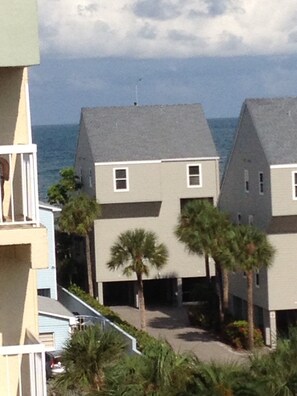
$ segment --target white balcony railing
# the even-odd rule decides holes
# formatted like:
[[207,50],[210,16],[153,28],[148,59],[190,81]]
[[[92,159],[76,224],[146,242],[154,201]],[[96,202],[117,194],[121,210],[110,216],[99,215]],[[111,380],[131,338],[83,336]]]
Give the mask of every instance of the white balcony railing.
[[[2,179],[3,189],[0,187],[0,225],[9,225],[26,224],[39,225],[38,196],[37,167],[37,151],[35,143],[28,145],[20,145],[0,146],[0,167],[2,161],[8,169],[8,176]],[[0,169],[0,176],[3,176],[3,170]]]
[[23,396],[29,395],[32,396],[46,396],[47,392],[46,385],[45,358],[45,347],[36,340],[34,340],[31,344],[12,346],[8,346],[0,347],[0,394],[8,396],[16,395]]

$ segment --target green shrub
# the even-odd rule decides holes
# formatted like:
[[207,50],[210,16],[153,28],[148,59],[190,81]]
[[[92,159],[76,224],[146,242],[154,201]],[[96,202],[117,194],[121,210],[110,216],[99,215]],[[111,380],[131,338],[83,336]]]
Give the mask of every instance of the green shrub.
[[113,311],[109,308],[99,303],[95,298],[91,297],[88,293],[84,292],[81,288],[74,284],[73,284],[67,289],[72,293],[104,316],[104,317],[108,319],[117,325],[122,329],[135,338],[137,342],[137,346],[138,350],[142,351],[152,342],[156,342],[155,338],[151,336],[146,332],[138,329],[127,322],[121,319],[120,316]]
[[211,329],[215,330],[218,329],[219,324],[218,309],[213,305],[206,301],[204,302],[199,302],[188,307],[188,318],[191,325],[200,327],[207,330]]
[[[225,327],[224,332],[224,337],[226,341],[231,345],[237,349],[248,349],[248,322],[243,320],[239,321],[234,321],[230,323]],[[259,328],[254,328],[254,343],[255,347],[260,347],[264,345],[262,333]]]

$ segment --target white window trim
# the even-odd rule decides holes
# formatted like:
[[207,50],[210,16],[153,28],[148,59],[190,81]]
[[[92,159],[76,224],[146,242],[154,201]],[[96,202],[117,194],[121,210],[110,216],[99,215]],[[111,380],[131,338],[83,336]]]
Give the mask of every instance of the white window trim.
[[[250,190],[249,185],[249,171],[246,169],[244,169],[244,191],[247,193],[249,193]],[[248,183],[248,188],[246,188],[247,186]]]
[[[125,192],[129,191],[129,172],[127,167],[116,167],[118,168],[113,168],[113,176],[114,192]],[[116,171],[118,170],[125,170],[126,172],[126,179],[125,177],[126,183],[126,189],[117,189],[116,186]],[[122,180],[124,180],[123,178]]]
[[[187,187],[190,188],[201,188],[202,186],[202,167],[200,163],[195,163],[197,164],[187,164]],[[195,185],[190,185],[190,173],[189,171],[190,167],[194,167],[193,166],[197,167],[198,165],[199,169],[199,184]],[[192,174],[191,176],[193,176]]]
[[292,198],[293,200],[297,200],[297,196],[295,194],[295,188],[297,185],[296,183],[295,185],[295,174],[297,174],[297,171],[292,171]]
[[[259,171],[258,175],[259,187],[259,195],[264,195],[264,173],[263,171]],[[261,179],[261,174],[262,176],[262,182]]]

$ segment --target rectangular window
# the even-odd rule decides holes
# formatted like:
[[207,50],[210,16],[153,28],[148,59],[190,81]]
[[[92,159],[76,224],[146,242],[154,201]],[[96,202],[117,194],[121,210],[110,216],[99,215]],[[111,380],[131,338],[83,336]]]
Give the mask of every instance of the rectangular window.
[[293,199],[296,200],[297,200],[297,172],[295,171],[293,172],[292,173],[292,183],[293,195]]
[[237,213],[237,225],[241,225],[242,219],[241,214],[239,213]]
[[92,171],[93,170],[89,169],[89,187],[92,188],[93,187],[92,178]]
[[248,218],[248,223],[249,225],[253,225],[254,223],[254,216],[253,215],[249,215]]
[[260,277],[259,270],[256,270],[255,275],[255,283],[256,287],[259,287],[260,285]]
[[245,192],[248,193],[249,191],[249,171],[245,169],[244,172],[244,184]]
[[128,169],[126,168],[115,168],[114,171],[114,191],[127,191],[129,190],[128,179]]
[[264,176],[263,172],[259,172],[259,194],[262,195],[264,194]]
[[187,165],[187,177],[188,187],[201,187],[202,183],[201,170],[201,166],[200,164],[196,164],[194,165]]
[[50,288],[45,288],[43,289],[38,289],[37,292],[39,296],[49,297],[50,299],[51,295],[51,291]]

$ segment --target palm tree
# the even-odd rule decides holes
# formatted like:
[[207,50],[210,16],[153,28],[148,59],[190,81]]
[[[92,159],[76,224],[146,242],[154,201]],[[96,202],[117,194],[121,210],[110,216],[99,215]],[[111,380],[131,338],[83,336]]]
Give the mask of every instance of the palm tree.
[[179,217],[177,226],[175,230],[175,234],[179,240],[185,244],[189,252],[205,256],[206,275],[209,279],[209,255],[215,260],[218,294],[220,305],[220,314],[222,321],[229,304],[228,299],[228,274],[227,269],[229,261],[225,259],[226,255],[224,255],[224,261],[221,260],[222,253],[226,250],[227,240],[232,229],[232,226],[227,217],[224,213],[220,212],[218,208],[213,206],[208,200],[196,199],[189,202],[182,211]]
[[290,396],[295,396],[297,393],[297,328],[289,328],[289,335],[287,339],[281,338],[278,341],[276,349],[268,354],[262,355],[255,355],[251,357],[250,371],[254,378],[254,382],[261,390],[261,395]]
[[168,250],[164,244],[158,244],[156,235],[152,232],[146,231],[143,229],[134,229],[121,233],[115,243],[111,248],[111,258],[107,265],[110,270],[115,270],[119,268],[123,268],[123,274],[129,277],[134,273],[136,274],[139,300],[139,306],[141,322],[141,329],[146,329],[145,310],[145,305],[143,289],[143,275],[148,276],[150,267],[157,269],[161,269],[166,264],[168,257]]
[[123,358],[126,352],[126,345],[120,334],[113,331],[106,331],[105,333],[99,325],[92,325],[83,330],[77,331],[67,342],[62,354],[63,363],[65,366],[65,372],[58,376],[54,382],[54,389],[64,395],[68,390],[72,390],[82,395],[97,391],[101,391],[104,386],[106,381],[105,374],[106,370],[114,365]]
[[196,384],[195,391],[195,395],[212,396],[234,396],[238,395],[253,396],[260,396],[260,393],[255,393],[250,384],[251,380],[249,373],[249,367],[246,365],[242,365],[238,363],[230,363],[226,362],[223,364],[212,362],[207,363],[203,362],[198,366],[195,380]]
[[105,393],[107,395],[123,395],[132,396],[136,395],[159,396],[165,396],[169,395],[178,396],[193,394],[190,391],[194,384],[194,376],[199,359],[194,356],[184,353],[180,354],[175,353],[172,348],[166,341],[156,340],[157,341],[148,343],[142,355],[130,356],[123,360],[113,367],[107,373],[107,380],[108,384]]
[[267,268],[271,265],[274,256],[275,250],[268,240],[265,234],[254,226],[248,225],[241,225],[236,227],[233,242],[233,258],[235,266],[246,273],[247,283],[247,303],[248,335],[248,345],[250,350],[252,350],[254,346],[254,321],[253,298],[253,283],[254,271],[263,268]]
[[91,198],[85,194],[79,193],[80,194],[73,195],[63,207],[58,223],[60,230],[69,234],[75,234],[84,238],[86,247],[86,256],[89,294],[94,297],[93,279],[90,246],[90,239],[89,235],[93,227],[94,222],[100,215],[101,211],[99,203],[97,202],[95,198]]

